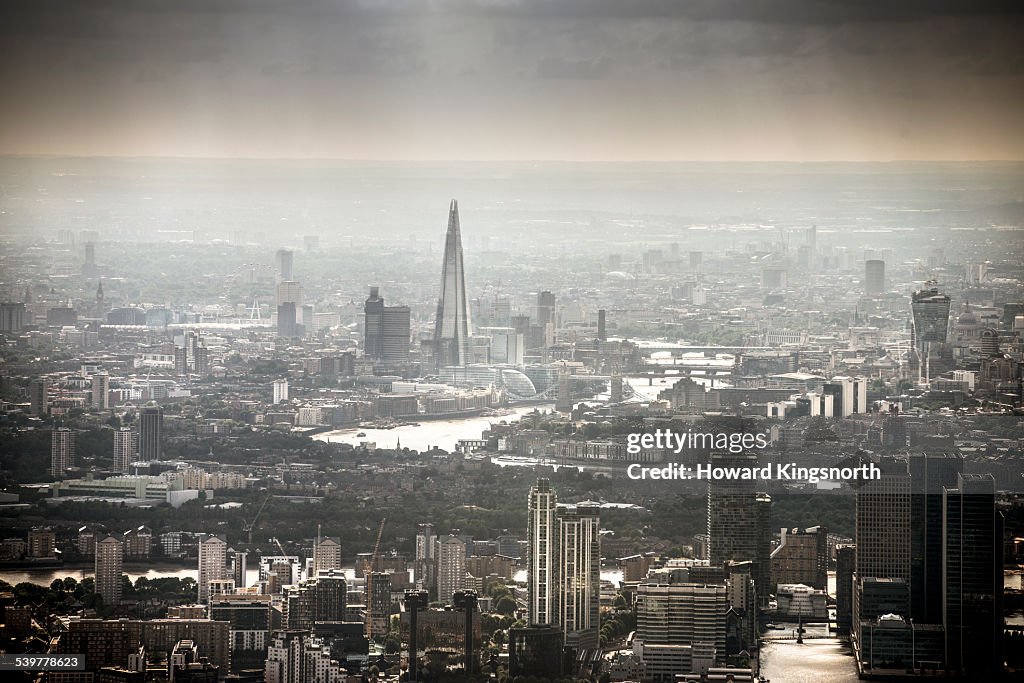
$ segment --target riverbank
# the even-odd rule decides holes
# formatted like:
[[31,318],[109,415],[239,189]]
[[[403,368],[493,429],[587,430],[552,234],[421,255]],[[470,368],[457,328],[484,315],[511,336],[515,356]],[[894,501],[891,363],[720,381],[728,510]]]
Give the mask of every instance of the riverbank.
[[[12,569],[0,568],[0,579],[12,585],[25,582],[46,586],[50,585],[54,580],[69,577],[80,580],[95,574],[95,562],[81,561],[52,566]],[[178,562],[172,561],[155,562],[147,560],[124,561],[123,571],[133,581],[140,577],[145,577],[151,579],[173,577],[184,578],[197,576],[196,560]]]

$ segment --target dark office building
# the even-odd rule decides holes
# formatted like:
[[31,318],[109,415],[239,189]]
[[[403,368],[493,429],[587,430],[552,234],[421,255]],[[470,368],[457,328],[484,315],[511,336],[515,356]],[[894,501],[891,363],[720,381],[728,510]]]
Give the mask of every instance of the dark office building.
[[385,306],[384,298],[380,296],[378,287],[371,287],[369,296],[364,304],[364,353],[366,357],[388,364],[400,364],[409,362],[411,327],[411,315],[409,306]]
[[942,622],[943,586],[943,490],[957,487],[958,477],[963,471],[963,457],[957,453],[939,454],[920,453],[910,456],[911,494],[910,525],[911,529],[911,615],[915,622],[937,624]]
[[146,313],[143,309],[131,307],[122,307],[110,310],[107,314],[107,323],[113,325],[146,325]]
[[836,547],[836,614],[837,632],[840,636],[849,634],[853,623],[852,615],[853,605],[853,579],[856,556],[856,546],[851,544],[844,544]]
[[537,323],[545,327],[548,324],[555,324],[555,310],[556,302],[555,295],[549,291],[543,291],[538,293],[537,304]]
[[146,461],[160,460],[162,456],[163,426],[163,409],[154,402],[140,409],[139,418],[139,461]]
[[24,303],[4,303],[0,304],[0,333],[15,333],[20,332],[27,323],[28,315]]
[[315,598],[315,609],[316,621],[343,622],[345,618],[347,595],[347,582],[343,571],[339,569],[322,570],[316,577]]
[[[754,576],[759,601],[765,601],[770,593],[770,537],[769,533],[771,498],[765,494],[757,494],[755,480],[734,479],[709,480],[707,498],[707,525],[710,548],[710,564],[716,566],[722,566],[728,561],[750,561],[754,563]],[[753,454],[712,453],[711,458],[711,467],[756,467],[758,463],[757,456]]]
[[364,305],[364,355],[369,358],[380,359],[383,355],[383,323],[384,299],[380,296],[378,287],[370,287],[369,295]]
[[54,327],[75,326],[77,323],[77,313],[74,308],[66,307],[56,307],[48,309],[47,314],[47,327]]
[[88,277],[96,276],[97,268],[95,261],[95,246],[93,242],[87,242],[84,246],[84,262],[82,266],[82,275]]
[[382,325],[382,339],[383,349],[382,360],[388,364],[408,363],[410,350],[410,308],[406,306],[384,307]]
[[865,262],[865,269],[864,292],[866,296],[879,296],[885,293],[885,261],[878,259],[870,259]]
[[275,260],[277,268],[278,281],[293,281],[293,270],[294,256],[293,252],[287,249],[279,249],[275,255]]
[[269,595],[217,595],[210,598],[210,618],[215,621],[229,622],[229,639],[231,651],[231,671],[261,667],[266,658],[268,643],[271,631],[275,628],[274,613]]
[[539,678],[557,679],[563,677],[562,633],[558,625],[533,625],[525,627],[509,629],[509,676],[529,675]]
[[1001,325],[1012,328],[1016,317],[1017,316],[1024,316],[1024,303],[1013,302],[1003,304],[1003,314],[1001,320]]
[[602,341],[607,341],[606,320],[606,310],[601,309],[598,311],[597,328],[597,338]]
[[919,351],[926,352],[931,343],[947,343],[947,337],[950,308],[950,297],[940,293],[938,289],[934,287],[927,290],[920,290],[912,295],[911,305],[913,321],[912,334],[914,343]]
[[999,670],[1001,661],[1003,576],[1002,571],[1003,516],[995,507],[995,482],[990,474],[957,474],[957,487],[945,489],[943,496],[943,557],[945,592],[943,605],[946,640],[946,662],[948,670],[967,675],[973,680]]
[[292,338],[303,336],[304,331],[303,326],[297,323],[297,308],[295,302],[286,302],[278,305],[277,314],[277,328],[279,337]]

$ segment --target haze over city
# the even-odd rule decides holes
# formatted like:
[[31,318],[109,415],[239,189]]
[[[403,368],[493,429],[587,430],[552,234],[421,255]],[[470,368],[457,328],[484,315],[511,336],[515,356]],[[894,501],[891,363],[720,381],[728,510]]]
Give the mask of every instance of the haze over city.
[[42,683],[600,683],[1022,680],[1024,646],[1024,23],[1019,2],[820,0],[427,0],[184,0],[165,2],[39,0],[6,3],[0,22],[0,668],[6,680]]

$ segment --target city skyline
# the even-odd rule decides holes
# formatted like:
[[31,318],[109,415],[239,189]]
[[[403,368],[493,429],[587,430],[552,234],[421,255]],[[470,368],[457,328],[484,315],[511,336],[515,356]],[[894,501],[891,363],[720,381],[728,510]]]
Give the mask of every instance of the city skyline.
[[750,681],[854,683],[863,678],[1011,680],[1024,664],[1024,6],[1012,0],[429,0],[104,0],[13,2],[0,23],[0,77],[6,85],[0,151],[0,667],[61,681],[340,683],[419,681]]
[[770,8],[758,2],[542,2],[332,3],[317,1],[280,7],[270,3],[131,3],[117,0],[101,4],[17,3],[0,32],[0,74],[9,85],[9,107],[0,121],[0,154],[248,158],[439,159],[611,161],[634,160],[765,160],[1024,159],[1021,113],[1024,88],[1020,6],[1000,0],[876,4],[787,1]]

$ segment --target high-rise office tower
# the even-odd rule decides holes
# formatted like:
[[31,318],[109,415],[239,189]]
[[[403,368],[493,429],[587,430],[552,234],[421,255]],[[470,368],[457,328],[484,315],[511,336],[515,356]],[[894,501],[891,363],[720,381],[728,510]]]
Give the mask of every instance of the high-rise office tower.
[[91,376],[91,396],[93,408],[97,410],[108,410],[110,406],[109,403],[109,374],[105,373],[97,373]]
[[333,569],[337,569],[341,568],[341,545],[339,539],[332,537],[319,538],[313,549],[312,578],[317,577],[321,572]]
[[97,273],[97,269],[95,261],[95,244],[92,242],[87,242],[84,247],[84,262],[82,268],[82,275],[86,277],[92,277]]
[[277,310],[277,333],[279,337],[291,338],[303,336],[304,331],[298,321],[298,314],[296,304],[292,302],[287,302],[278,305]]
[[557,507],[558,549],[558,621],[564,632],[566,645],[581,649],[586,648],[595,649],[599,647],[600,545],[600,525],[598,504],[582,503],[576,505],[561,505]]
[[1003,588],[1003,515],[995,507],[995,482],[990,474],[958,474],[955,488],[945,488],[943,495],[943,579],[945,587],[943,599],[943,621],[946,638],[946,662],[948,670],[966,675],[972,680],[978,680],[1001,669],[1001,649],[1003,618],[1002,602]]
[[66,470],[73,466],[75,453],[75,432],[67,428],[61,427],[52,431],[51,442],[51,463],[50,472],[55,477],[62,478]]
[[136,458],[138,446],[138,439],[136,433],[130,428],[126,427],[122,427],[114,431],[113,440],[113,469],[120,472],[129,473],[129,466]]
[[402,364],[409,361],[410,320],[411,316],[409,306],[386,306],[378,288],[370,287],[370,294],[363,308],[365,315],[364,353],[367,357],[394,365]]
[[380,359],[383,354],[383,322],[384,300],[379,293],[379,287],[370,287],[369,295],[364,304],[364,356],[373,359]]
[[607,341],[606,320],[606,309],[598,309],[597,330],[597,338],[602,341]]
[[913,342],[919,352],[927,352],[929,344],[947,342],[950,307],[950,297],[942,293],[935,287],[914,292],[911,301],[911,307],[913,322],[912,332]]
[[851,544],[841,544],[836,546],[836,630],[839,635],[849,635],[852,625],[853,593],[853,585],[855,562],[856,546]]
[[108,534],[102,534],[95,540],[95,593],[102,597],[105,606],[117,606],[121,601],[122,593],[124,545],[118,537]]
[[853,578],[852,622],[851,635],[855,652],[863,660],[868,656],[871,624],[884,615],[891,613],[906,618],[910,607],[911,543],[911,485],[907,463],[903,460],[883,458],[878,464],[882,474],[879,479],[864,481],[857,488],[855,504],[855,572]]
[[[277,284],[276,291],[276,301],[278,305],[289,303],[294,304],[298,315],[301,315],[301,311],[303,304],[303,288],[299,282],[292,280],[283,280]],[[296,322],[305,322],[301,318]]]
[[556,307],[556,299],[553,293],[547,290],[538,293],[536,317],[538,324],[543,326],[554,325],[556,321],[555,311]]
[[865,262],[865,269],[864,292],[866,296],[879,296],[885,293],[885,261],[878,259],[870,259]]
[[293,281],[293,271],[294,255],[292,251],[287,249],[282,248],[277,250],[275,254],[275,261],[278,281]]
[[49,391],[51,384],[50,379],[45,377],[35,377],[30,382],[29,389],[30,411],[33,416],[42,416],[49,413]]
[[457,537],[449,535],[437,540],[437,574],[438,600],[445,603],[449,603],[454,593],[465,588],[465,569],[466,547],[465,542]]
[[98,317],[103,317],[106,312],[104,302],[104,293],[102,284],[102,280],[98,284],[95,296],[95,305],[94,314]]
[[205,604],[210,598],[210,582],[223,580],[227,578],[227,544],[224,537],[210,534],[201,539],[198,546],[198,601]]
[[410,351],[411,314],[409,306],[390,306],[383,309],[381,334],[382,332],[382,362],[390,364],[399,364],[408,362]]
[[[759,600],[766,600],[770,590],[768,583],[770,542],[766,542],[770,515],[771,499],[766,495],[757,493],[755,480],[736,479],[709,480],[707,496],[707,525],[710,548],[710,561],[712,565],[723,566],[728,561],[750,561],[754,563],[754,574]],[[711,453],[711,467],[757,467],[757,456],[748,453]]]
[[878,464],[882,473],[879,479],[864,481],[857,490],[855,507],[856,513],[855,528],[856,558],[856,569],[858,577],[898,578],[906,582],[910,580],[911,529],[910,524],[911,484],[906,461],[894,459],[883,459]]
[[922,453],[910,455],[909,463],[911,493],[910,508],[910,558],[911,617],[919,624],[937,624],[942,622],[943,586],[943,490],[957,488],[958,478],[963,471],[963,457],[958,453]]
[[368,358],[390,364],[408,363],[410,347],[411,314],[408,306],[396,306],[388,307],[384,305],[384,298],[380,296],[378,287],[372,287],[364,306],[364,355]]
[[769,494],[760,492],[755,495],[754,507],[756,526],[756,553],[753,562],[752,576],[755,582],[758,603],[761,608],[768,608],[770,593],[775,592],[775,587],[771,583],[771,552],[772,548],[771,515],[772,500]]
[[469,336],[471,331],[464,274],[463,255],[458,207],[457,201],[453,199],[451,203],[446,237],[440,289],[434,333],[435,361],[437,367],[466,365],[470,359]]
[[548,479],[540,478],[530,490],[528,501],[528,555],[527,559],[528,603],[528,624],[558,624],[558,615],[557,534],[556,519],[557,499]]
[[139,461],[145,461],[161,460],[163,453],[163,408],[152,402],[140,410],[139,415]]

